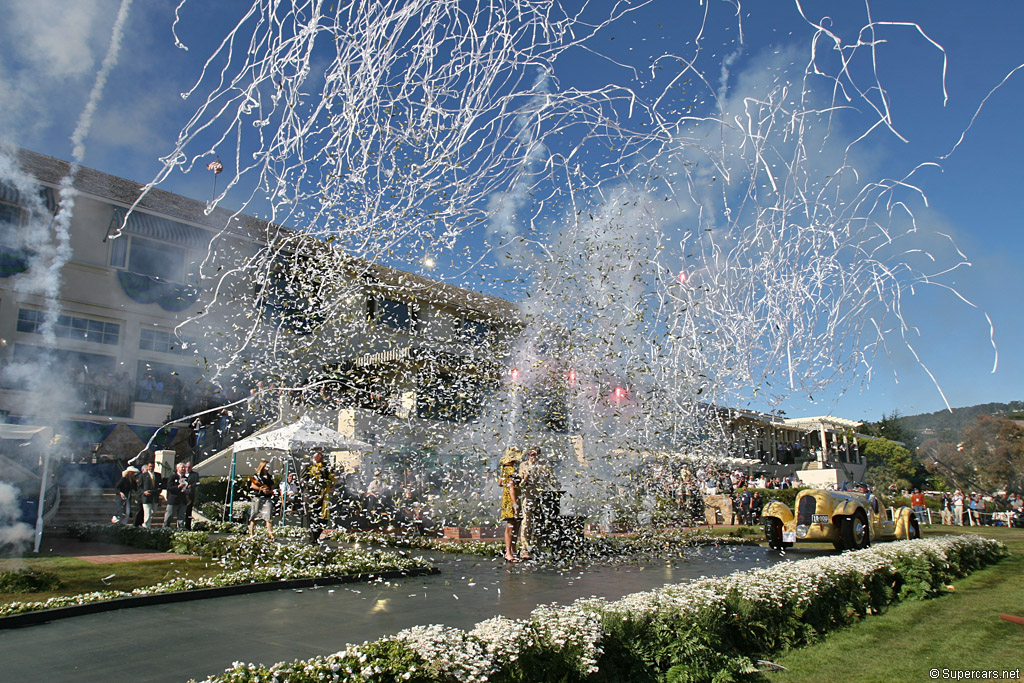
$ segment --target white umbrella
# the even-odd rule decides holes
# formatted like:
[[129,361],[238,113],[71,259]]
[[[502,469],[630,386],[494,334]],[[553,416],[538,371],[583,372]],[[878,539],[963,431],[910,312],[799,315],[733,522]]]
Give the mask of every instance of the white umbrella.
[[303,449],[320,448],[327,450],[365,450],[373,448],[370,444],[344,435],[337,431],[314,421],[304,414],[296,422],[265,432],[248,437],[235,443],[233,447],[235,452],[251,450],[277,450],[290,452]]

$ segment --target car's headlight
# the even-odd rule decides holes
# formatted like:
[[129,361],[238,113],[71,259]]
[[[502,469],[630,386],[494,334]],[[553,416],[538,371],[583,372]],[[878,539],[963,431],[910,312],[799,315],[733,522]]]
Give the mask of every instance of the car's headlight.
[[804,524],[801,524],[796,527],[796,536],[799,538],[805,538],[808,533],[808,526]]

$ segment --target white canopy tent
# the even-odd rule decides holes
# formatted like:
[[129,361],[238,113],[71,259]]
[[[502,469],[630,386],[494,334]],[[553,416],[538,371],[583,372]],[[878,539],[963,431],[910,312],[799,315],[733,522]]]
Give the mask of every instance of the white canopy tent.
[[250,460],[257,458],[270,460],[279,456],[284,460],[284,477],[291,470],[294,453],[316,449],[328,452],[368,450],[372,448],[371,444],[346,436],[331,428],[318,423],[307,415],[302,415],[295,422],[263,431],[235,442],[231,448],[231,468],[230,477],[232,484],[229,488],[229,507],[233,506],[233,483],[237,475],[237,455],[244,452],[251,455]]
[[306,449],[321,448],[326,451],[365,450],[372,448],[371,445],[354,438],[348,437],[333,429],[315,422],[312,418],[304,415],[293,423],[247,437],[235,443],[232,448],[236,453],[244,451],[281,451],[292,452]]

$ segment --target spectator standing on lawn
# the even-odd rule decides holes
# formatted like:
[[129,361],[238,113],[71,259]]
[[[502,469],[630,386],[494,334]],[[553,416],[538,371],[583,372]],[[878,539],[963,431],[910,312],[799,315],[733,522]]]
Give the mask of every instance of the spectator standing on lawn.
[[187,503],[185,514],[185,527],[188,531],[192,529],[192,517],[193,509],[199,485],[199,474],[193,471],[191,461],[187,461],[183,464],[186,476],[187,487],[186,491]]
[[255,474],[250,479],[250,491],[253,496],[249,519],[249,536],[253,534],[256,520],[260,517],[264,520],[269,538],[274,539],[271,522],[273,504],[274,480],[269,470],[269,464],[268,460],[262,460],[257,467]]
[[911,496],[911,502],[912,508],[919,522],[925,522],[926,503],[925,496],[919,489],[915,488]]
[[143,516],[142,521],[142,526],[147,529],[151,529],[153,514],[159,499],[161,481],[158,474],[154,470],[154,463],[148,462],[143,465],[141,474],[139,478],[139,489]]
[[759,491],[755,490],[751,496],[750,507],[750,514],[751,524],[758,524],[762,514],[764,502],[760,495]]
[[112,523],[117,524],[121,523],[128,524],[131,519],[131,500],[134,493],[137,489],[137,483],[135,478],[139,471],[136,467],[129,467],[123,472],[121,477],[115,486],[118,497],[118,506],[111,520]]
[[293,512],[301,510],[300,488],[294,471],[288,473],[287,478],[280,483],[280,490],[282,510],[282,514],[287,511]]
[[964,495],[960,489],[957,489],[952,496],[952,505],[954,521],[954,524],[958,526],[963,526],[964,500]]
[[175,526],[179,528],[183,526],[188,503],[187,491],[188,486],[184,463],[177,463],[175,473],[168,479],[166,490],[167,505],[164,516],[164,528],[169,527],[173,518]]

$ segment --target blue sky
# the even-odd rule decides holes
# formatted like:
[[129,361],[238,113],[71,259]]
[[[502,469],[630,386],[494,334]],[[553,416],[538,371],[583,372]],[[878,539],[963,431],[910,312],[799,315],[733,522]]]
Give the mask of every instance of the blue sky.
[[[1021,353],[1024,239],[1016,203],[1024,177],[1019,161],[1024,145],[1018,122],[1024,107],[1024,69],[994,92],[970,125],[981,102],[1024,58],[1019,33],[1024,27],[1024,6],[1012,0],[977,3],[922,0],[878,3],[869,7],[874,21],[915,22],[946,51],[948,103],[943,104],[942,54],[909,26],[882,26],[878,31],[881,78],[890,96],[893,126],[907,141],[878,129],[857,148],[864,168],[885,177],[901,177],[922,163],[936,162],[913,176],[929,201],[914,211],[923,233],[948,233],[972,263],[945,280],[979,308],[972,308],[945,290],[925,287],[906,303],[907,320],[920,331],[909,338],[953,406],[1023,398],[1024,358]],[[144,183],[160,171],[159,157],[167,153],[197,103],[178,96],[193,84],[204,58],[214,49],[245,2],[217,3],[217,14],[209,14],[209,3],[184,5],[178,34],[190,49],[175,49],[171,32],[174,7],[137,1],[131,8],[121,54],[99,105],[86,144],[84,165]],[[71,157],[70,137],[107,48],[119,3],[112,0],[13,0],[0,44],[0,83],[5,93],[5,111],[0,117],[0,136],[12,143],[61,158]],[[697,64],[714,88],[724,83],[728,94],[757,79],[772,55],[790,50],[805,59],[812,33],[792,2],[748,3],[741,6],[742,45],[732,3],[711,1]],[[645,67],[649,57],[664,53],[693,54],[695,30],[705,13],[700,4],[662,1],[638,9],[596,36],[591,51],[567,52],[554,73],[560,86],[596,87],[610,79],[654,87],[644,76],[635,82],[619,62]],[[873,420],[894,409],[906,414],[942,409],[944,403],[934,384],[906,348],[895,342],[875,363],[869,385],[794,400],[784,406],[790,415],[829,413]],[[849,32],[865,24],[865,5],[842,1],[801,2],[807,17],[832,16],[836,30]],[[201,199],[211,196],[211,177],[203,169],[169,177],[163,188]],[[992,317],[1000,363],[994,374],[988,324],[981,309]],[[465,268],[459,263],[431,274],[442,278]],[[496,282],[466,283],[502,293]],[[970,129],[953,154],[943,160],[969,125]],[[856,114],[839,122],[856,130]],[[228,196],[224,205],[236,206],[243,200]],[[924,248],[939,241],[922,235]]]

